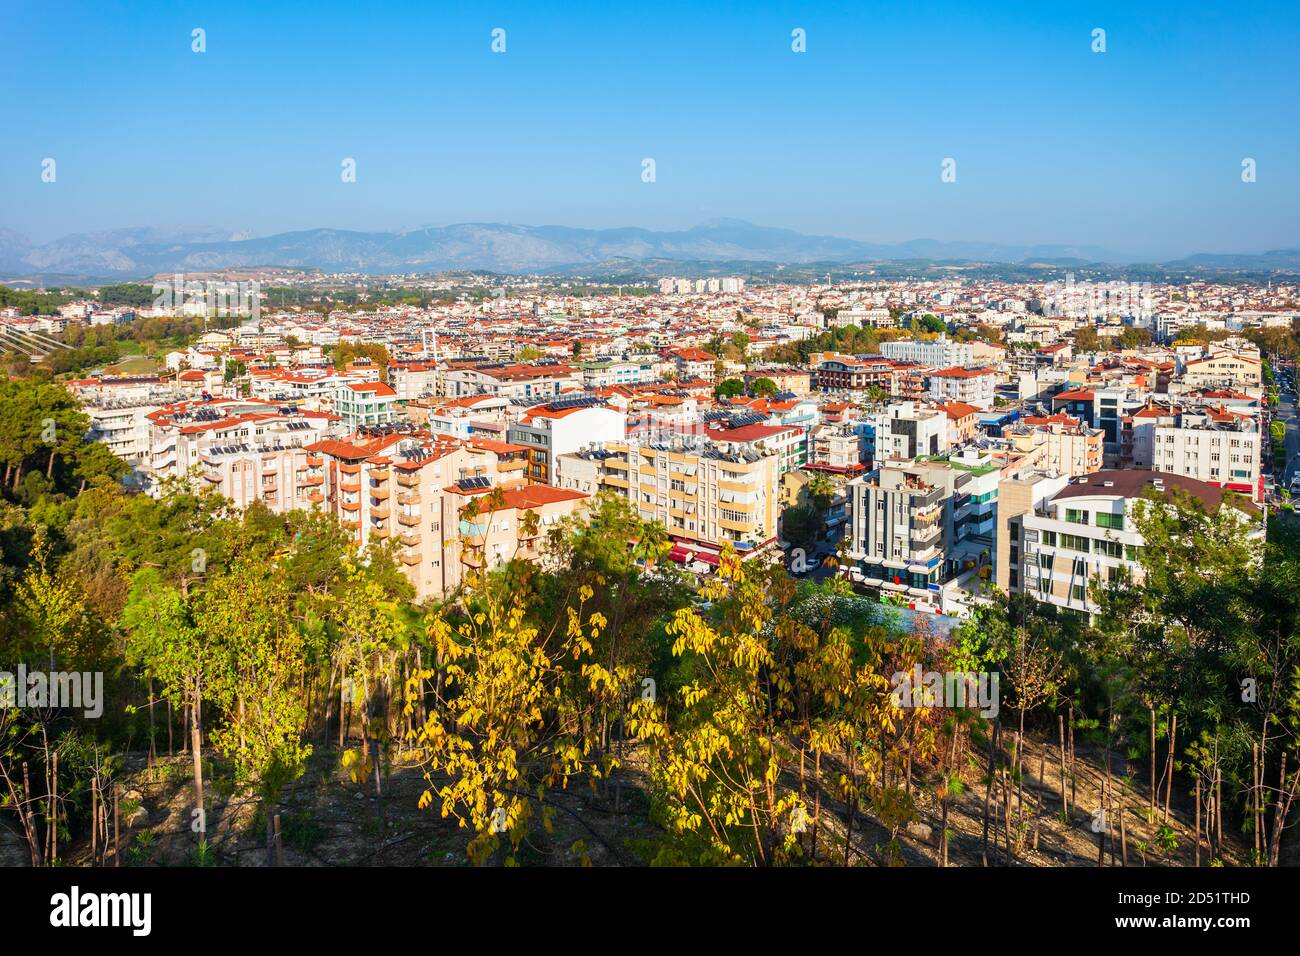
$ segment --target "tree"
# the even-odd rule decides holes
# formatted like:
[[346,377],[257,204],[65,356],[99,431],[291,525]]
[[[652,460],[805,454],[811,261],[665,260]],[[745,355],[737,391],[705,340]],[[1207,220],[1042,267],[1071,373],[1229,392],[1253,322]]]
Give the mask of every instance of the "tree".
[[750,388],[751,392],[757,397],[764,398],[769,398],[777,394],[779,389],[775,381],[767,377],[760,377],[752,382]]
[[[552,829],[546,792],[579,776],[602,778],[615,765],[611,757],[599,762],[590,758],[596,740],[577,688],[596,694],[619,688],[629,675],[611,673],[593,659],[593,645],[606,623],[601,614],[586,615],[570,607],[564,634],[553,643],[538,628],[527,623],[522,595],[488,590],[476,594],[457,625],[444,612],[428,619],[429,634],[438,655],[439,667],[420,670],[406,683],[406,714],[413,715],[441,670],[443,682],[413,740],[421,754],[427,788],[418,801],[421,810],[439,799],[442,817],[452,817],[474,833],[468,851],[471,860],[482,865],[497,852],[506,865],[517,865],[517,853],[532,824],[534,803],[540,804],[543,828]],[[591,598],[593,591],[583,586],[579,607]]]
[[723,380],[714,388],[714,396],[719,399],[724,398],[729,398],[744,394],[745,388],[742,380],[733,378]]
[[292,617],[292,593],[278,565],[254,558],[244,558],[209,582],[200,599],[195,625],[206,638],[213,665],[208,685],[210,698],[220,709],[221,718],[211,735],[216,750],[234,759],[237,782],[253,785],[262,796],[266,833],[267,865],[274,863],[274,820],[282,788],[301,774],[312,748],[303,742],[307,713],[302,689],[305,676],[305,643],[303,634]]

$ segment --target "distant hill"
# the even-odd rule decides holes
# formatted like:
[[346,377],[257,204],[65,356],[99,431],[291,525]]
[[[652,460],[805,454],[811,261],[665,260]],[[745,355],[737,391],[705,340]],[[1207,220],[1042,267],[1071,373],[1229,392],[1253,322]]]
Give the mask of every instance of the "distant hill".
[[[657,231],[639,228],[598,229],[482,223],[467,223],[390,232],[367,232],[324,228],[249,238],[215,227],[150,227],[71,235],[35,246],[9,230],[0,230],[0,273],[12,277],[48,276],[145,277],[159,273],[212,271],[235,268],[275,267],[372,274],[480,270],[502,273],[614,273],[671,274],[677,263],[708,271],[711,265],[761,264],[767,268],[881,262],[921,262],[1015,264],[1023,271],[1134,261],[1103,248],[1061,245],[1017,245],[920,239],[894,244],[872,243],[761,226],[734,219],[717,219],[683,231]],[[1300,267],[1300,252],[1292,250],[1250,255],[1197,255],[1177,262],[1177,269],[1292,269]]]

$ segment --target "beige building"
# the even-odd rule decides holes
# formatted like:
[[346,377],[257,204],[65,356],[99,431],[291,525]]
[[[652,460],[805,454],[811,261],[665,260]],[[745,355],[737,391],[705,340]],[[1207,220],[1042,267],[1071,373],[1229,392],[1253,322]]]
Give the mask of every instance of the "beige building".
[[312,501],[352,532],[358,548],[395,539],[399,544],[398,557],[420,600],[442,596],[463,581],[459,509],[471,495],[485,494],[500,487],[507,495],[526,486],[527,448],[481,439],[459,440],[416,433],[320,442],[310,447],[308,462],[322,480]]
[[777,537],[779,515],[780,469],[777,454],[726,450],[710,442],[643,445],[611,442],[600,448],[558,456],[559,487],[593,494],[604,489],[619,494],[634,504],[643,520],[662,522],[671,536],[717,548],[729,542],[741,552],[763,546]]
[[1025,464],[1045,473],[1073,477],[1097,472],[1102,469],[1104,450],[1104,433],[1102,429],[1088,427],[1075,418],[1061,413],[1048,416],[1030,416],[1004,429],[1003,436],[1010,449],[1025,456]]

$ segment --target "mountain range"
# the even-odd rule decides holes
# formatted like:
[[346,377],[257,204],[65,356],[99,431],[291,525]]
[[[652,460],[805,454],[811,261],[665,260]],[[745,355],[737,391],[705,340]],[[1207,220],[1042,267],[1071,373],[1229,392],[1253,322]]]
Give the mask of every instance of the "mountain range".
[[[741,263],[788,264],[911,261],[974,262],[1031,265],[1132,264],[1138,259],[1095,246],[1024,245],[920,239],[899,243],[874,243],[761,226],[734,219],[718,219],[682,231],[657,231],[639,228],[592,229],[488,223],[469,223],[381,232],[354,231],[325,228],[253,237],[214,227],[146,227],[69,235],[48,243],[34,245],[10,230],[0,229],[0,277],[87,276],[106,278],[146,278],[155,274],[260,267],[381,274],[471,270],[511,273],[593,274],[614,267],[623,272],[634,263],[655,263],[650,272],[671,274],[672,263]],[[1166,269],[1293,270],[1300,268],[1300,250],[1292,249],[1253,254],[1200,254],[1162,264]]]

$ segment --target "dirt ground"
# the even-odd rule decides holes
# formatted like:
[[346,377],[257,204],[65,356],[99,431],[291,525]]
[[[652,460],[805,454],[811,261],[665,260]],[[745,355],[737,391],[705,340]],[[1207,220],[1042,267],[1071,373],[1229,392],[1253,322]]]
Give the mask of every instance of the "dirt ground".
[[[426,787],[420,768],[396,762],[385,780],[382,807],[372,788],[351,783],[334,749],[321,748],[312,756],[307,772],[284,793],[280,806],[282,863],[289,866],[465,866],[470,831],[441,816],[439,801],[420,811],[416,803]],[[198,837],[193,824],[192,765],[188,757],[175,754],[146,769],[142,756],[129,761],[119,810],[122,866],[266,866],[265,820],[259,799],[222,788],[220,769],[207,789],[209,858],[201,859],[196,852]],[[616,786],[594,791],[582,786],[547,797],[555,819],[552,833],[535,825],[518,857],[525,866],[643,865],[640,847],[669,835],[649,818],[644,775],[633,750]],[[1098,839],[1091,826],[1105,778],[1101,753],[1079,749],[1068,818],[1061,813],[1060,774],[1055,748],[1030,741],[1026,748],[1023,818],[1012,795],[1013,831],[1024,835],[1008,852],[1003,837],[989,851],[988,865],[1043,866],[1097,866]],[[1149,821],[1141,767],[1128,767],[1122,757],[1112,754],[1112,787],[1126,795],[1125,833],[1122,844],[1114,812],[1104,865],[1157,866],[1192,866],[1195,852],[1192,800],[1175,788],[1169,816],[1177,847],[1164,853],[1154,845],[1160,820]],[[984,866],[983,822],[984,784],[979,757],[962,773],[966,789],[949,805],[950,866]],[[934,785],[919,782],[929,774],[917,767],[912,788],[918,812],[916,821],[897,835],[904,866],[937,866],[941,812]],[[868,814],[858,813],[849,855],[852,865],[882,865],[889,833]],[[821,862],[843,865],[846,807],[823,795],[819,831],[830,838],[822,847]],[[0,838],[0,864],[25,865],[26,847],[10,833]],[[1243,865],[1249,856],[1239,834],[1225,833],[1224,865]],[[89,844],[77,844],[62,854],[65,865],[87,865],[91,860]],[[841,769],[826,760],[822,776],[828,780]],[[1201,865],[1210,866],[1210,852],[1202,834]],[[1045,756],[1043,780],[1038,779],[1040,756]],[[1120,786],[1126,770],[1132,771],[1128,786]],[[995,796],[994,814],[1006,811]],[[1035,820],[1039,797],[1044,813]]]

